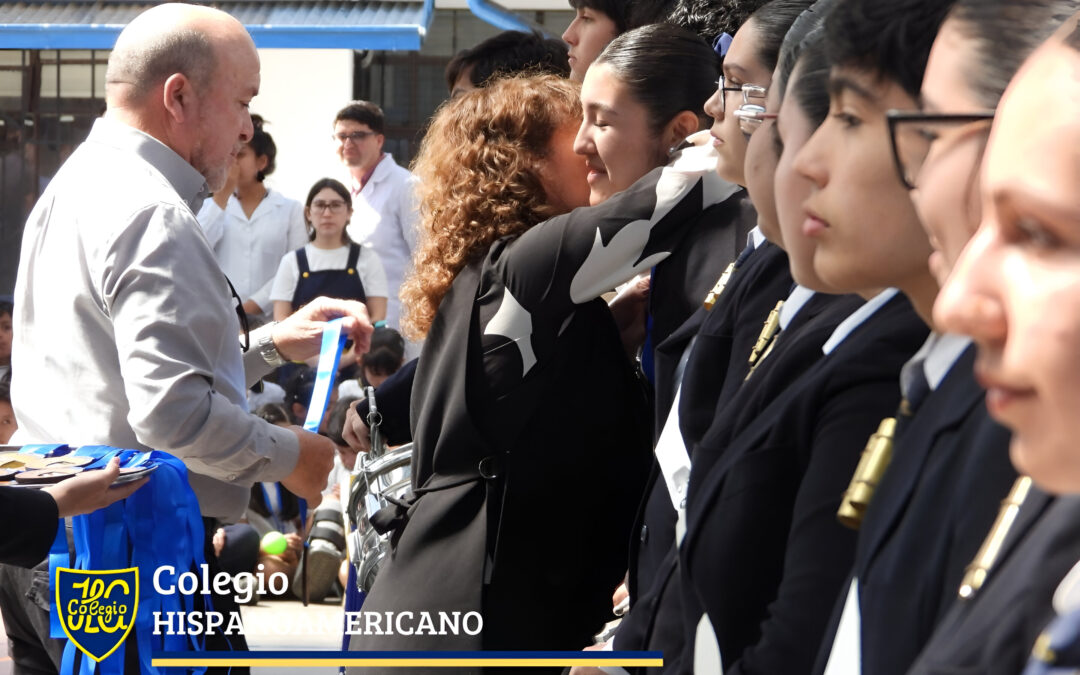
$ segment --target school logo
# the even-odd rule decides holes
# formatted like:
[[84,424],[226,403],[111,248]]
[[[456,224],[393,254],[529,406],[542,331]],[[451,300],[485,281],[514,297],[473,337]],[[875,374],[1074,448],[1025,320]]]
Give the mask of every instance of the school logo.
[[55,581],[56,595],[56,608],[63,631],[77,647],[95,661],[100,662],[115,651],[132,629],[138,604],[138,568],[96,571],[57,568]]

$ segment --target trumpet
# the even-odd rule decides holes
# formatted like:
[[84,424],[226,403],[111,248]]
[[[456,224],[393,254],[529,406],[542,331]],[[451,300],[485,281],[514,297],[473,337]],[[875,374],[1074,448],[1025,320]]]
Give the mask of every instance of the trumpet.
[[849,486],[844,495],[836,516],[840,523],[852,529],[858,530],[878,484],[883,476],[891,461],[897,422],[896,418],[889,417],[882,420],[876,432],[869,437]]

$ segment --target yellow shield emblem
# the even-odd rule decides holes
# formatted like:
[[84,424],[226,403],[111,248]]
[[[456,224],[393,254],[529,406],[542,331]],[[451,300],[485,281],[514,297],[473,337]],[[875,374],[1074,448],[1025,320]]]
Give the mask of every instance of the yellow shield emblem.
[[76,647],[95,661],[100,662],[114,652],[124,641],[132,629],[138,604],[139,587],[138,568],[96,571],[56,568],[56,601],[53,610],[57,612],[64,632]]

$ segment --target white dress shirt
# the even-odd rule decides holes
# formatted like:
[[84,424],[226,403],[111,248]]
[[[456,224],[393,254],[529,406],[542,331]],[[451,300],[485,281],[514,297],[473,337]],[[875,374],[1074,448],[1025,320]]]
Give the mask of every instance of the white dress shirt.
[[357,184],[352,184],[354,213],[347,229],[349,236],[358,243],[370,245],[378,255],[384,270],[388,287],[387,326],[399,330],[400,306],[398,292],[404,277],[411,264],[412,253],[417,242],[417,207],[415,199],[415,181],[409,172],[396,164],[392,156],[387,152],[378,163],[372,176],[357,194]]
[[[921,364],[931,392],[936,390],[972,341],[968,337],[949,334],[941,334],[932,332],[918,352],[906,362],[901,371],[901,393],[906,397],[914,377],[913,369]],[[825,669],[824,675],[859,675],[861,671],[861,614],[859,601],[858,578],[853,578],[849,587],[844,606]]]
[[272,316],[270,290],[280,262],[285,255],[305,245],[308,240],[302,204],[270,190],[248,219],[240,202],[235,196],[230,196],[224,209],[211,199],[207,199],[198,213],[198,219],[222,268],[236,289],[242,301],[253,300],[261,308],[263,313]]
[[239,322],[225,278],[195,215],[207,192],[204,178],[175,152],[150,136],[107,117],[97,120],[88,138],[65,162],[31,212],[24,232],[15,295],[12,399],[20,427],[13,443],[102,444],[125,448],[163,450],[183,459],[203,515],[232,520],[242,516],[254,481],[279,481],[294,469],[299,450],[296,435],[247,413],[246,386],[270,371],[254,349],[242,356],[238,343]]

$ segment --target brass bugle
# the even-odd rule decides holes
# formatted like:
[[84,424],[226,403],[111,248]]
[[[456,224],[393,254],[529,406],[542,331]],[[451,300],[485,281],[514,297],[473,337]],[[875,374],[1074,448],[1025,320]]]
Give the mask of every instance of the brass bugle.
[[1007,496],[1002,502],[995,522],[972,562],[967,566],[958,593],[961,599],[970,599],[982,586],[999,554],[1005,539],[1019,512],[1020,508],[1029,492],[1032,482],[1030,477],[1022,476],[1016,480]]
[[725,289],[727,284],[735,270],[735,263],[733,260],[725,269],[715,285],[709,292],[704,300],[703,305],[706,310],[711,311],[716,302]]
[[866,510],[872,499],[877,486],[891,461],[897,420],[891,417],[882,420],[876,432],[870,436],[860,458],[858,465],[843,498],[837,513],[837,517],[840,523],[852,529],[859,530]]
[[772,339],[778,331],[780,326],[780,311],[785,301],[780,300],[767,317],[757,341],[754,346],[749,357],[749,365],[753,367],[769,345]]

